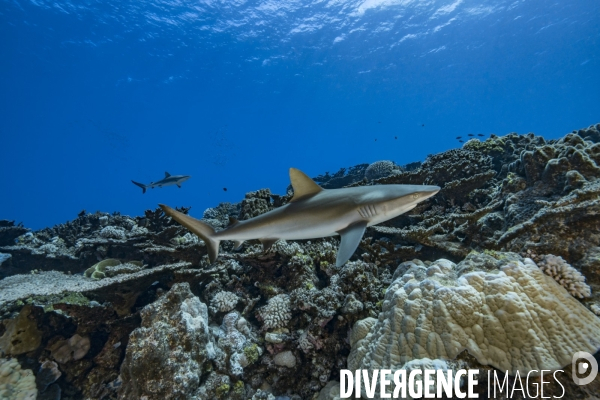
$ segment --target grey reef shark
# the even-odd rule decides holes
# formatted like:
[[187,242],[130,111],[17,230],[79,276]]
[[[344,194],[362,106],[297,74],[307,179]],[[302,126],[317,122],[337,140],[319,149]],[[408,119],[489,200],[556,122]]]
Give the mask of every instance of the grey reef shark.
[[229,227],[217,232],[209,225],[162,204],[160,206],[166,214],[197,235],[206,243],[210,263],[214,262],[218,256],[220,240],[233,240],[238,250],[245,240],[258,239],[266,252],[278,239],[293,240],[313,239],[330,236],[341,235],[341,242],[335,263],[339,268],[348,261],[358,246],[367,227],[386,221],[413,209],[417,204],[433,196],[441,189],[437,186],[415,185],[381,185],[334,189],[324,189],[298,169],[290,168],[290,179],[295,193],[288,204],[242,222],[230,217]]
[[191,176],[187,175],[171,175],[167,172],[165,172],[165,176],[163,179],[156,182],[152,182],[148,185],[143,184],[132,180],[132,182],[143,190],[144,194],[148,188],[162,187],[165,186],[176,185],[181,189],[181,183],[191,178]]

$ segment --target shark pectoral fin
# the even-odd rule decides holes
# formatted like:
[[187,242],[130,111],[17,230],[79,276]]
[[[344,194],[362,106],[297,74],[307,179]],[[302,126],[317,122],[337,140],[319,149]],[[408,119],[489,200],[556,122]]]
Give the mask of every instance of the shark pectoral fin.
[[179,184],[176,185],[178,186],[176,187],[181,188],[181,185]]
[[290,202],[294,202],[314,195],[324,190],[315,182],[305,174],[301,171],[295,168],[290,168],[289,172],[291,184],[294,190],[294,195]]
[[362,221],[351,225],[342,230],[337,232],[341,237],[341,242],[336,259],[336,266],[339,267],[343,266],[350,258],[354,253],[360,243],[367,226],[367,221]]
[[264,239],[259,239],[263,246],[263,252],[265,252],[269,251],[275,242],[277,242],[278,239],[266,238]]
[[234,241],[234,248],[235,250],[239,250],[242,246],[244,242],[244,240],[238,240]]
[[171,175],[167,172],[165,172],[165,178],[169,178]]

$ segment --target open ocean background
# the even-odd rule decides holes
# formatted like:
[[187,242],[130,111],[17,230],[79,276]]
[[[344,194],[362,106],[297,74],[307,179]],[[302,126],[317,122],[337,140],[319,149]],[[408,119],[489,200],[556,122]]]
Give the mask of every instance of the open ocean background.
[[[81,209],[139,215],[161,202],[174,206],[192,206],[191,215],[201,217],[204,209],[225,201],[239,202],[246,192],[268,187],[275,193],[284,193],[289,182],[288,168],[294,166],[313,176],[359,164],[388,159],[402,165],[460,145],[455,136],[534,132],[551,139],[600,121],[600,0],[558,1],[380,0],[280,1],[128,1],[0,0],[0,216],[36,229],[73,219]],[[193,175],[180,189],[174,186],[142,192],[130,180],[146,183],[164,178],[164,172]]]

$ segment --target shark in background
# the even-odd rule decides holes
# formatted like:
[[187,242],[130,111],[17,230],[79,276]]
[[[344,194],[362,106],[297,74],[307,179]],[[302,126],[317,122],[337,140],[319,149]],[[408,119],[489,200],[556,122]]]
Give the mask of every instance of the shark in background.
[[160,206],[166,214],[200,237],[206,243],[210,263],[214,262],[218,256],[220,240],[231,240],[235,242],[235,247],[239,249],[245,240],[259,239],[263,245],[263,249],[268,250],[278,239],[293,240],[312,239],[337,235],[341,235],[341,243],[337,253],[336,264],[339,268],[348,261],[358,246],[367,227],[386,221],[413,209],[419,203],[433,196],[441,189],[437,186],[415,185],[381,185],[334,189],[324,189],[298,169],[290,168],[290,178],[294,191],[293,197],[288,204],[242,222],[230,217],[230,226],[217,232],[212,226],[160,203]]
[[148,188],[162,187],[165,186],[176,185],[181,189],[181,183],[191,178],[191,176],[187,175],[171,175],[167,172],[165,172],[165,176],[163,179],[156,182],[152,182],[148,185],[143,184],[132,180],[132,182],[143,190],[144,194]]

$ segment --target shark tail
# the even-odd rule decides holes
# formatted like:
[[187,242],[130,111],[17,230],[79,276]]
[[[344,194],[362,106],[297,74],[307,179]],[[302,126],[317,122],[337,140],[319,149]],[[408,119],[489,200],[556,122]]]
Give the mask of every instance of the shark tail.
[[175,210],[163,204],[158,204],[166,214],[198,236],[204,241],[207,247],[209,259],[212,264],[218,256],[220,240],[214,238],[215,230],[209,225],[185,214]]
[[143,184],[136,182],[132,180],[132,184],[133,183],[139,187],[142,188],[143,192],[143,194],[146,192],[147,186]]

